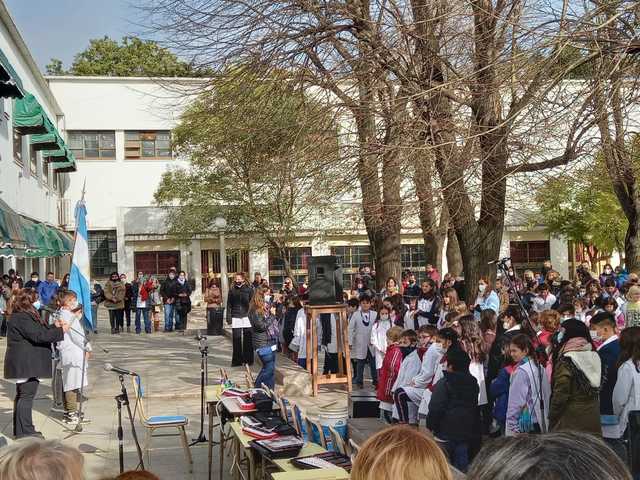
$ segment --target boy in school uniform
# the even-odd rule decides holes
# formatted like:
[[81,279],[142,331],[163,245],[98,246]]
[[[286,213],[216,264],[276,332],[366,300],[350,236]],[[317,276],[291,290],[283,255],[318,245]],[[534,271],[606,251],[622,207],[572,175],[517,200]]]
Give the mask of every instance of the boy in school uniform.
[[364,373],[365,365],[369,364],[374,387],[377,386],[377,372],[375,367],[374,358],[371,352],[370,344],[372,327],[377,318],[377,313],[371,309],[371,298],[365,294],[360,297],[360,308],[352,314],[349,323],[349,341],[351,349],[351,356],[355,361],[355,374],[352,383],[360,388],[364,387]]

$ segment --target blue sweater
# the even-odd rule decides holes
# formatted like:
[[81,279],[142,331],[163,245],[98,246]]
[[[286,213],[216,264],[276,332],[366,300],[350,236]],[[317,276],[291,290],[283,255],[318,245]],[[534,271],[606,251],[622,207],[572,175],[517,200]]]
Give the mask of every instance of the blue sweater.
[[56,281],[52,282],[44,281],[39,283],[38,290],[37,290],[42,304],[46,305],[50,304],[57,294],[59,287],[58,283]]

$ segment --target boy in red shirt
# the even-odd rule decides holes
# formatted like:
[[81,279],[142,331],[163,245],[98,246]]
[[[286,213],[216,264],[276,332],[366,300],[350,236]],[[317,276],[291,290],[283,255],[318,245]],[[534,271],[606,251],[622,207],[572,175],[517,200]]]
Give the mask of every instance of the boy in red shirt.
[[[386,332],[387,340],[387,348],[379,374],[376,398],[380,401],[379,406],[381,412],[381,416],[387,423],[391,423],[392,419],[393,400],[392,393],[392,388],[398,375],[403,358],[401,346],[409,346],[409,339],[406,337],[401,338],[403,330],[400,326],[393,326]],[[401,344],[403,339],[407,345]]]

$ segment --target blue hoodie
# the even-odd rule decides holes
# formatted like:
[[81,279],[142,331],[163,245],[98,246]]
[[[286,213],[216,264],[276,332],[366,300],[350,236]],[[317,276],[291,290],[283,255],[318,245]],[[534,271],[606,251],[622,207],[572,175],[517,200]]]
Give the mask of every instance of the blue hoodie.
[[57,294],[59,287],[58,283],[54,280],[53,282],[44,281],[39,284],[37,291],[39,295],[42,305],[46,305],[50,304]]

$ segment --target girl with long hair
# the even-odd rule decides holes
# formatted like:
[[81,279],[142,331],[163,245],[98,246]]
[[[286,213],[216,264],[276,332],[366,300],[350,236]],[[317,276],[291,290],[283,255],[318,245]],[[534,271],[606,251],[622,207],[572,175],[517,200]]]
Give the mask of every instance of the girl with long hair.
[[422,282],[421,292],[418,299],[414,329],[416,330],[422,325],[427,324],[436,325],[439,319],[441,299],[438,295],[436,282],[429,277]]
[[516,366],[511,376],[508,398],[508,402],[506,418],[506,436],[512,436],[522,433],[546,433],[548,429],[548,416],[547,405],[549,405],[550,391],[550,385],[543,367],[537,361],[534,346],[530,338],[524,334],[519,334],[512,339],[509,348],[511,358]]
[[69,325],[57,319],[51,327],[41,318],[38,312],[41,306],[36,292],[29,289],[21,289],[15,293],[10,304],[7,337],[7,344],[4,362],[4,378],[16,381],[16,393],[14,399],[13,426],[14,436],[18,438],[29,436],[42,436],[34,427],[32,417],[33,402],[37,392],[40,378],[51,378],[51,343],[63,340],[65,332],[69,331]]
[[448,313],[454,310],[459,302],[459,298],[457,293],[455,289],[451,288],[445,288],[442,292],[442,300],[437,327],[439,329],[443,328],[445,324],[445,318]]
[[481,277],[478,284],[478,294],[474,308],[474,317],[478,320],[480,319],[480,315],[483,310],[490,309],[499,314],[500,302],[498,295],[493,288],[490,281],[487,277]]
[[263,290],[259,288],[250,300],[248,314],[249,320],[251,324],[253,343],[255,353],[262,364],[262,367],[255,381],[255,387],[259,388],[264,384],[273,390],[275,383],[275,366],[277,343],[279,335],[278,326],[278,320],[275,314],[275,308],[265,302]]
[[629,412],[633,411],[640,410],[640,327],[635,326],[626,328],[620,333],[620,354],[618,362],[617,380],[613,392],[612,401],[614,414],[619,418],[619,430],[622,434],[627,429]]

